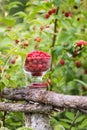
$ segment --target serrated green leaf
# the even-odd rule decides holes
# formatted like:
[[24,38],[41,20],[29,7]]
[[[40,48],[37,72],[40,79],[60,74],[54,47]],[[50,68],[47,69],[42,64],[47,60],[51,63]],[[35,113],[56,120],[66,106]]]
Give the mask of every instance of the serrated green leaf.
[[79,124],[79,129],[82,129],[87,126],[87,119],[85,119],[81,124],[80,126]]
[[68,119],[73,120],[74,118],[74,113],[70,112],[66,112],[65,115]]
[[75,122],[78,123],[78,122],[82,122],[82,121],[85,117],[85,115],[81,115],[83,116],[79,116],[76,120]]

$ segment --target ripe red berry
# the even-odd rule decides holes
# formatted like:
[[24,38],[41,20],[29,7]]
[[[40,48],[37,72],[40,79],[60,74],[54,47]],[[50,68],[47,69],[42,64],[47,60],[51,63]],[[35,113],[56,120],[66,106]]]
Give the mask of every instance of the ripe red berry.
[[80,68],[82,65],[80,61],[76,61],[75,63],[77,68]]
[[50,28],[50,26],[48,25],[46,25],[46,28]]
[[72,17],[73,15],[73,13],[71,12],[66,12],[64,13],[65,17]]
[[15,42],[17,45],[19,42],[19,40],[16,39]]
[[81,40],[77,42],[77,46],[81,47],[82,46],[84,41],[82,40]]
[[50,15],[53,13],[52,10],[49,10],[48,13]]
[[52,11],[51,9],[52,13],[56,13],[57,9],[56,11],[56,8],[52,8]]
[[15,64],[16,60],[15,62],[15,59],[13,59],[9,62],[12,64]]
[[51,16],[49,14],[45,14],[45,18],[47,19]]
[[84,74],[87,74],[87,69],[85,69],[84,72]]
[[83,40],[79,40],[77,43],[77,46],[80,47],[83,45],[86,45],[87,43],[87,42]]
[[62,58],[59,63],[59,64],[63,66],[65,63],[65,62]]

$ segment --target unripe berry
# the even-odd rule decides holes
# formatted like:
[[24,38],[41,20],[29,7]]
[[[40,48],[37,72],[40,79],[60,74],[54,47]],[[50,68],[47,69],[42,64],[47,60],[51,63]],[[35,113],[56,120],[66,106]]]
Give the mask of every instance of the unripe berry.
[[39,37],[37,38],[36,39],[37,42],[41,42],[41,38]]

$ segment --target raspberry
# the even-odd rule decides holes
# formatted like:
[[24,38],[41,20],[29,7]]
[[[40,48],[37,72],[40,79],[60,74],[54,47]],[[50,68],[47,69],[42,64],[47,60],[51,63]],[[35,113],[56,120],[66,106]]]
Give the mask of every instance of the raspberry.
[[63,66],[65,63],[65,62],[62,58],[59,63],[59,64]]
[[81,62],[80,61],[76,61],[76,67],[79,68],[82,66]]
[[13,59],[9,62],[12,64],[15,64],[16,60],[15,62],[15,59]]
[[45,17],[47,19],[51,16],[48,14],[46,14]]
[[52,13],[56,13],[57,9],[56,11],[56,8],[52,8],[52,11],[51,9]]
[[49,10],[48,13],[50,15],[53,13],[52,10]]
[[65,17],[72,17],[73,15],[73,13],[71,12],[66,12],[64,13]]
[[49,69],[50,65],[51,57],[48,53],[40,51],[37,50],[37,51],[32,52],[28,54],[27,54],[25,62],[25,69],[26,71],[30,71],[33,77],[34,76],[40,76],[40,73],[41,75],[43,71],[47,71]]
[[19,40],[16,39],[15,42],[17,45],[19,42]]
[[83,45],[84,45],[84,41],[82,40],[81,40],[77,42],[77,46],[80,47]]
[[87,74],[87,68],[85,71],[84,69],[84,74]]

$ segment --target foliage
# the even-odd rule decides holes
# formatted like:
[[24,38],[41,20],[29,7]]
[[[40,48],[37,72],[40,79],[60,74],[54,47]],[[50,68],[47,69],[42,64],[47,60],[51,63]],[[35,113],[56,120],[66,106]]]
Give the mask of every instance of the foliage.
[[[50,53],[52,56],[52,63],[51,70],[44,76],[43,80],[48,83],[50,91],[50,86],[52,87],[51,89],[56,92],[61,93],[75,95],[87,95],[87,59],[86,61],[87,53],[87,46],[81,45],[83,46],[77,46],[78,41],[82,40],[87,41],[87,10],[86,12],[87,4],[87,0],[18,0],[20,1],[14,0],[4,0],[0,2],[0,59],[0,92],[6,87],[10,88],[10,87],[14,88],[19,87],[24,87],[31,82],[31,80],[28,75],[24,72],[23,67],[25,59],[27,53],[36,50],[41,50]],[[87,117],[80,112],[78,116],[74,122],[76,115],[76,111],[68,111],[58,112],[60,113],[55,113],[51,119],[51,123],[55,130],[62,130],[71,128],[71,130],[87,130]],[[23,115],[20,113],[7,113],[5,119],[3,121],[4,113],[0,111],[0,119],[4,122],[6,127],[11,130],[15,130],[18,128],[23,126]],[[49,10],[54,9],[52,8],[58,9],[58,13],[52,13],[48,18]],[[56,24],[56,30],[53,29]],[[37,38],[41,38],[38,42]],[[55,20],[57,22],[55,25]],[[79,66],[76,64],[79,63]],[[63,62],[59,62],[62,60]]]

